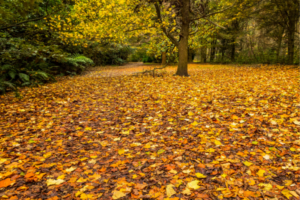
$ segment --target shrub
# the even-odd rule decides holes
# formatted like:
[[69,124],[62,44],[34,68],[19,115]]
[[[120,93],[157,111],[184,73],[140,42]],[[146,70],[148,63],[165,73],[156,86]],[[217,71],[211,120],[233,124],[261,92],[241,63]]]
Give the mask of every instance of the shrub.
[[60,49],[56,45],[46,46],[42,43],[33,45],[34,44],[28,44],[25,40],[17,38],[0,38],[0,57],[2,58],[0,61],[0,93],[4,93],[8,90],[16,90],[17,87],[28,86],[34,86],[55,80],[54,75],[63,74],[69,74],[74,75],[82,72],[85,68],[85,67],[93,64],[92,60],[82,55],[77,54],[72,56]]

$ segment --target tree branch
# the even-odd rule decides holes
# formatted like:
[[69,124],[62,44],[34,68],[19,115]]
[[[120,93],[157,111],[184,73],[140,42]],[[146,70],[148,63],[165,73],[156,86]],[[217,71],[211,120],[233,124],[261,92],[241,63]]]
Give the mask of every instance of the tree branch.
[[210,20],[206,18],[203,18],[212,24],[225,30],[226,30],[226,28],[222,26],[217,24],[218,23],[213,22]]
[[60,9],[51,14],[48,14],[48,15],[33,19],[28,20],[14,24],[15,25],[10,25],[6,27],[0,28],[0,31],[8,29],[14,27],[19,26],[19,25],[31,22],[38,21],[49,16],[53,14],[56,14],[59,10],[60,12]]
[[221,13],[235,6],[233,5],[220,11],[214,12],[207,15],[203,15],[197,18],[191,19],[191,21],[193,21],[208,17],[213,15]]
[[[179,45],[179,43],[172,35],[168,33],[165,27],[162,27],[162,30],[166,36],[170,39],[173,44],[177,46]],[[162,17],[161,15],[159,6],[157,2],[155,3],[154,3],[156,11],[156,13],[160,23],[162,24]]]

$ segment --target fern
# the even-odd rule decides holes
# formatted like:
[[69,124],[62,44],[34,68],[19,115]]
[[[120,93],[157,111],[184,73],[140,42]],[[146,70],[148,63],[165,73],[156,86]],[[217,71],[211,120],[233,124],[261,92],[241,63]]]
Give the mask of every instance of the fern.
[[92,59],[91,61],[91,59],[84,56],[82,55],[76,54],[72,56],[71,56],[67,58],[66,57],[67,63],[71,64],[76,67],[80,67],[81,65],[86,66],[95,64],[94,63]]
[[1,93],[5,93],[6,92],[8,88],[15,90],[16,90],[16,86],[12,83],[8,81],[3,81],[5,80],[0,79],[0,89]]
[[15,68],[11,65],[6,64],[0,67],[0,73],[2,71],[6,71],[12,69],[13,68]]
[[26,74],[22,73],[19,73],[18,75],[23,82],[29,82],[30,81],[30,77]]

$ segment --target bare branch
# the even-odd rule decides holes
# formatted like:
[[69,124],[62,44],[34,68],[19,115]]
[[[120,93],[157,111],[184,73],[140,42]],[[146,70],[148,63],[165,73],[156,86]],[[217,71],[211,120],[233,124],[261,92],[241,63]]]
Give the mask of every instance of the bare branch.
[[210,20],[206,18],[203,18],[212,24],[223,29],[227,29],[226,28],[222,26],[217,24],[218,23],[213,22]]
[[191,19],[191,21],[193,21],[197,20],[211,16],[213,16],[213,15],[221,13],[233,7],[234,7],[234,5],[229,7],[228,7],[220,11],[215,12],[205,15],[203,15],[197,18]]

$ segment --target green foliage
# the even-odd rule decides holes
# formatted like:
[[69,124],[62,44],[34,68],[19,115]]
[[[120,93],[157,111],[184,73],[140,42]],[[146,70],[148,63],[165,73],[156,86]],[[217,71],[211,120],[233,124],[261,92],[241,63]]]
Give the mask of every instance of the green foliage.
[[56,45],[47,46],[42,43],[36,44],[28,44],[24,39],[16,38],[0,38],[0,54],[2,59],[0,61],[0,78],[1,82],[0,87],[0,93],[3,93],[8,90],[14,90],[18,87],[27,86],[34,86],[55,80],[54,75],[63,74],[72,74],[72,75],[80,73],[85,69],[85,67],[93,65],[93,61],[85,56],[77,54],[72,56],[62,50]]
[[107,44],[100,44],[95,42],[91,44],[90,43],[89,47],[85,48],[84,47],[82,51],[84,55],[88,56],[94,61],[95,65],[101,66],[106,65],[122,65],[126,63],[129,56],[132,53],[133,49],[128,46],[119,45],[111,43]]

